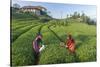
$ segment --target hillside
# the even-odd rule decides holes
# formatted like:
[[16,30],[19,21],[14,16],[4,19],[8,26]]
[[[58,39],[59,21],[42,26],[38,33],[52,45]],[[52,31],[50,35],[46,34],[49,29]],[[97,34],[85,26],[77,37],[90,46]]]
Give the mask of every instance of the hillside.
[[[46,46],[46,48],[45,50],[41,52],[40,59],[38,62],[38,64],[51,64],[64,63],[79,62],[96,61],[96,29],[95,25],[89,25],[85,23],[76,22],[71,20],[68,21],[70,21],[67,25],[59,24],[60,23],[62,23],[62,21],[59,21],[59,23],[56,24],[55,20],[48,21],[48,23],[41,23],[42,21],[36,19],[34,20],[27,19],[27,22],[25,18],[22,20],[14,19],[12,22],[12,37],[13,37],[11,45],[12,49],[12,65],[16,66],[17,65],[32,65],[36,64],[36,60],[39,58],[35,58],[35,56],[34,52],[32,48],[32,42],[35,38],[38,32],[40,31],[43,36],[43,41]],[[65,42],[67,37],[69,33],[72,34],[73,38],[75,39],[76,47],[76,53],[74,54],[70,54],[70,52],[65,48],[60,46],[61,41]],[[21,17],[20,19],[22,19]]]

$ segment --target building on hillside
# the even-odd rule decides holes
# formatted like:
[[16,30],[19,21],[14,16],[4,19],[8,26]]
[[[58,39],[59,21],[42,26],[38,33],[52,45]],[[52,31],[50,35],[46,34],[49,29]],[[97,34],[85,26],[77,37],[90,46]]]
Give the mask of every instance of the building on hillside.
[[42,15],[48,10],[44,7],[40,6],[25,6],[21,8],[21,11],[24,12],[32,12],[37,15]]
[[84,20],[81,18],[77,18],[78,21],[81,22]]

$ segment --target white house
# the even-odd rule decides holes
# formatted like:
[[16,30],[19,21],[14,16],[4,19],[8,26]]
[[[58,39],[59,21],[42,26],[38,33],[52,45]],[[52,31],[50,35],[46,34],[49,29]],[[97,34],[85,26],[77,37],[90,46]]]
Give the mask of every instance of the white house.
[[47,9],[41,6],[25,6],[21,8],[21,11],[24,12],[32,12],[37,15],[42,15],[43,12],[46,12]]

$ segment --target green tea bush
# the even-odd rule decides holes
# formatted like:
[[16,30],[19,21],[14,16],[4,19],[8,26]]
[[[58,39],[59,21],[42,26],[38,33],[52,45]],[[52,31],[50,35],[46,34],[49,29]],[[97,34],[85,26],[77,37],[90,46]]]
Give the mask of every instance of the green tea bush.
[[65,63],[65,59],[67,51],[66,53],[66,49],[63,49],[63,47],[60,47],[59,44],[55,45],[56,44],[50,44],[48,45],[47,45],[46,49],[42,52],[41,52],[39,64],[54,64],[61,63]]
[[12,47],[12,65],[14,66],[21,65],[19,66],[26,65],[30,65],[35,64],[35,61],[34,52],[32,48],[32,44],[34,37],[35,39],[36,33],[39,31],[37,29],[41,26],[36,26],[38,27],[33,28],[27,32],[23,34],[15,41],[14,42],[11,47]]

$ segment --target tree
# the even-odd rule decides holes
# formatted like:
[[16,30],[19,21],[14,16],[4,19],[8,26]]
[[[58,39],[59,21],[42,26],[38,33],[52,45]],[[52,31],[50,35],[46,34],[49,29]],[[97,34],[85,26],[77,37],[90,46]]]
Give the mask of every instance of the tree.
[[69,17],[68,13],[67,15],[67,19]]
[[72,18],[72,14],[70,14],[70,18]]
[[80,13],[79,14],[78,12],[77,17],[80,18]]
[[70,18],[75,19],[80,18],[80,13],[76,12],[74,12],[71,16],[70,14]]
[[16,3],[14,4],[13,5],[14,8],[18,8],[19,10],[20,6],[20,5]]
[[76,19],[78,14],[77,12],[74,12],[73,17],[72,15],[73,19]]
[[84,12],[82,12],[81,18],[83,22],[86,22],[86,18],[87,18]]

